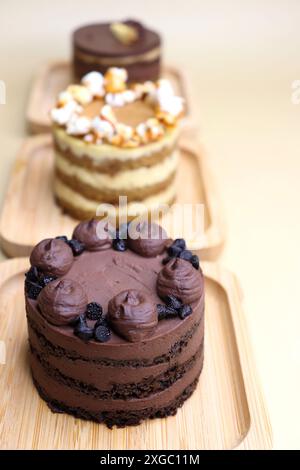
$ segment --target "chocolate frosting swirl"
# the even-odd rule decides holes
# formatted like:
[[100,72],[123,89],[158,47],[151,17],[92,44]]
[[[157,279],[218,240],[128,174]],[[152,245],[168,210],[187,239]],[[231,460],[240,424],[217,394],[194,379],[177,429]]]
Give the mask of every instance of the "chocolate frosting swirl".
[[144,292],[132,289],[123,291],[114,297],[109,301],[107,318],[114,331],[124,338],[131,342],[137,342],[142,340],[152,333],[158,322],[158,318],[156,306],[148,297],[148,295]]
[[[82,242],[85,246],[86,250],[91,251],[99,251],[107,249],[111,247],[112,241],[110,236],[108,230],[106,230],[103,223],[101,227],[101,221],[94,219],[90,219],[92,220],[82,222],[77,225],[74,230],[72,237]],[[100,237],[100,234],[104,234],[107,233],[107,237],[105,238]],[[98,234],[97,231],[97,226],[98,228]],[[97,225],[100,224],[100,226]]]
[[147,257],[154,257],[162,253],[166,246],[169,241],[166,231],[159,225],[155,223],[151,224],[145,223],[141,223],[134,229],[135,233],[130,233],[131,229],[129,225],[128,240],[128,245],[131,250],[142,256]]
[[58,277],[63,275],[67,273],[71,266],[74,260],[72,250],[65,242],[59,239],[46,239],[43,240],[35,246],[30,256],[30,261],[31,265],[36,267],[46,274]]
[[47,284],[38,297],[38,304],[43,316],[51,323],[58,326],[63,326],[72,322],[85,312],[88,301],[87,296],[80,284],[70,279],[58,279]]
[[168,295],[174,295],[178,298],[181,299],[184,304],[191,304],[200,300],[204,287],[202,271],[196,269],[188,261],[178,258],[173,258],[163,268],[158,275],[157,282],[157,294],[163,299]]

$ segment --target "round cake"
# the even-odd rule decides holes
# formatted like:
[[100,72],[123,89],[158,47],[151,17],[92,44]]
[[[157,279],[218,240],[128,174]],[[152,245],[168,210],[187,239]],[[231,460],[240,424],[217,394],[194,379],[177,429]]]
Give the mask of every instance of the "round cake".
[[[97,211],[100,204],[107,204],[107,213],[116,212],[119,217],[125,210],[129,219],[156,209],[162,204],[171,204],[175,198],[175,176],[178,160],[176,145],[179,132],[179,125],[183,112],[183,100],[175,95],[169,81],[163,80],[128,86],[126,82],[127,74],[124,69],[113,68],[108,70],[104,76],[97,72],[92,72],[83,77],[81,85],[71,85],[59,95],[56,106],[51,112],[55,150],[55,171],[54,192],[59,205],[74,217],[83,220],[99,215]],[[119,196],[127,197],[127,207],[120,209]]]
[[103,74],[111,67],[121,67],[126,68],[130,82],[140,82],[148,80],[157,80],[160,75],[161,45],[161,38],[157,33],[147,28],[142,24],[136,21],[130,20],[121,22],[105,23],[87,25],[79,28],[73,34],[73,66],[74,76],[78,81],[87,73],[91,71],[97,71]]
[[127,227],[121,238],[119,231],[112,240],[111,235],[99,237],[98,220],[82,221],[75,229],[71,241],[63,236],[41,241],[33,250],[30,257],[31,269],[26,273],[25,286],[25,295],[29,337],[31,370],[35,385],[40,395],[54,412],[65,412],[80,418],[104,423],[109,427],[115,426],[137,425],[143,420],[172,415],[195,390],[203,364],[204,322],[204,284],[198,258],[186,249],[184,239],[170,240],[159,226],[153,224],[146,227],[148,238],[144,238],[145,228],[138,227],[133,231]]

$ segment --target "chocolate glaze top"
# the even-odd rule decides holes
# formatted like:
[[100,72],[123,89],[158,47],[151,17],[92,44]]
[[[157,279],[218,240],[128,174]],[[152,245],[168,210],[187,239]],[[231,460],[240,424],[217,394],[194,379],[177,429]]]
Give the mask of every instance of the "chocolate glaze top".
[[52,324],[60,326],[67,325],[76,319],[85,312],[87,304],[87,298],[86,294],[79,283],[71,279],[57,279],[57,280],[50,282],[41,292],[38,297],[38,304],[43,316]]
[[110,300],[108,306],[108,321],[116,332],[126,339],[132,342],[141,341],[152,333],[158,322],[157,310],[156,305],[148,294],[142,291],[130,289],[121,292]]
[[86,249],[90,251],[100,251],[109,248],[112,244],[112,240],[108,232],[106,238],[102,237],[105,233],[105,226],[101,226],[101,222],[96,219],[92,219],[87,221],[84,221],[78,224],[74,230],[72,237],[78,240],[84,244]]
[[47,239],[43,240],[35,246],[30,256],[30,262],[32,266],[35,266],[39,269],[45,274],[57,277],[66,274],[70,268],[72,264],[74,259],[72,249],[63,241],[59,239]]
[[155,32],[146,28],[146,27],[137,22],[129,20],[123,22],[131,25],[138,24],[139,37],[137,41],[130,45],[123,44],[112,34],[109,23],[90,24],[79,28],[73,33],[73,41],[76,48],[78,48],[84,52],[105,57],[121,57],[131,55],[137,55],[145,53],[150,50],[160,46],[161,42],[160,36]]
[[188,304],[192,304],[199,301],[202,295],[204,286],[203,281],[203,276],[201,271],[194,268],[189,262],[179,258],[173,258],[165,265],[159,274],[157,280],[157,291],[159,296],[163,299],[168,295],[174,295],[182,300],[183,303]]

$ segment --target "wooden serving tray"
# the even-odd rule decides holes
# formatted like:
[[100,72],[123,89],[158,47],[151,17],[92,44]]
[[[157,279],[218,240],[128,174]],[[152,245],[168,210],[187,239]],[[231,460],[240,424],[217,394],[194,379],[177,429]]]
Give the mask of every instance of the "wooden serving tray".
[[24,272],[28,267],[28,260],[23,258],[6,261],[0,264],[0,293],[1,297],[0,324],[0,338],[6,346],[6,363],[0,366],[1,417],[0,422],[0,449],[141,449],[163,449],[167,450],[180,449],[269,449],[272,444],[272,435],[267,412],[257,376],[244,318],[240,289],[234,276],[213,263],[201,263],[205,273],[206,291],[206,314],[205,365],[197,389],[179,411],[176,416],[144,422],[140,426],[109,430],[103,425],[82,421],[64,414],[53,414],[39,397],[32,383],[27,358],[28,343],[23,293]]
[[[69,61],[54,61],[44,65],[38,72],[35,78],[31,91],[28,103],[26,116],[27,122],[30,132],[35,133],[39,133],[48,132],[51,127],[49,112],[51,108],[55,105],[55,101],[58,93],[67,87],[71,83],[75,81],[72,77],[71,64]],[[177,94],[185,98],[186,108],[187,115],[190,109],[190,101],[186,81],[182,72],[175,67],[167,66],[163,68],[162,77],[170,80]]]
[[[0,240],[2,249],[7,255],[12,257],[29,255],[31,248],[42,239],[64,234],[70,237],[74,228],[78,221],[67,215],[56,205],[52,191],[53,169],[54,162],[51,136],[47,134],[28,138],[25,141],[17,156],[12,172],[0,219]],[[189,248],[198,252],[203,259],[213,259],[218,255],[224,243],[225,231],[223,218],[219,200],[206,160],[203,156],[200,148],[190,139],[182,138],[179,144],[181,155],[177,181],[177,203],[203,203],[205,219],[204,234],[201,241],[187,240]],[[167,215],[165,220],[167,224]]]

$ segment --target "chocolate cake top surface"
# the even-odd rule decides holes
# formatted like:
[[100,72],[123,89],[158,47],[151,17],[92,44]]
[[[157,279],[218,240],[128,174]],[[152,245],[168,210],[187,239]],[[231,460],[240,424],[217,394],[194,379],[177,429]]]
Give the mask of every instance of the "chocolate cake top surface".
[[[183,244],[166,238],[166,233],[159,228],[159,239],[128,238],[100,239],[98,245],[95,233],[97,225],[96,221],[86,221],[79,224],[74,231],[72,240],[68,240],[64,237],[40,242],[34,249],[30,257],[32,266],[25,283],[27,299],[38,315],[51,324],[52,328],[61,334],[72,337],[78,326],[78,320],[82,321],[85,338],[93,342],[97,341],[92,330],[98,325],[113,331],[109,332],[109,345],[121,345],[130,342],[150,341],[176,329],[203,299],[203,274],[198,268],[197,257],[184,249]],[[32,295],[32,288],[37,288],[42,285],[37,295]],[[69,250],[70,246],[74,255],[71,264],[69,258]],[[60,267],[57,254],[62,254]],[[97,309],[101,309],[101,315],[97,317]],[[87,305],[92,311],[87,313]],[[89,315],[94,310],[95,316]],[[102,327],[101,333],[106,334]]]

